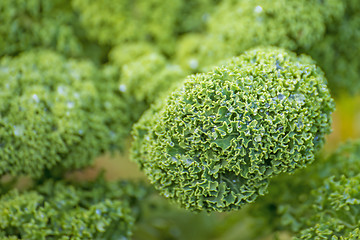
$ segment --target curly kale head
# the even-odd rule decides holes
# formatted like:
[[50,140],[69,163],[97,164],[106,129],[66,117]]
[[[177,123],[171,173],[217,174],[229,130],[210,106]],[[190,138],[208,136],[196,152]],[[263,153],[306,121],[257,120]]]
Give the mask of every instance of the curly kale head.
[[241,208],[244,204],[252,202],[259,196],[266,193],[269,178],[284,172],[293,172],[296,168],[301,168],[313,161],[314,155],[323,145],[325,136],[330,130],[331,119],[330,115],[334,109],[334,103],[329,93],[323,73],[314,65],[312,60],[305,56],[298,57],[294,54],[281,49],[271,48],[259,48],[248,52],[207,73],[190,76],[184,83],[183,87],[174,92],[167,98],[150,109],[134,127],[134,135],[133,156],[158,190],[165,196],[178,202],[181,206],[197,211],[225,211]]
[[77,168],[85,166],[91,163],[93,159],[105,149],[111,140],[109,136],[109,127],[112,123],[107,123],[111,109],[105,109],[100,100],[99,93],[93,81],[99,75],[97,70],[90,62],[82,61],[68,60],[55,53],[48,51],[31,51],[12,58],[3,58],[0,64],[0,119],[0,176],[8,173],[12,175],[27,174],[34,176],[40,176],[44,169],[56,166],[62,168]]

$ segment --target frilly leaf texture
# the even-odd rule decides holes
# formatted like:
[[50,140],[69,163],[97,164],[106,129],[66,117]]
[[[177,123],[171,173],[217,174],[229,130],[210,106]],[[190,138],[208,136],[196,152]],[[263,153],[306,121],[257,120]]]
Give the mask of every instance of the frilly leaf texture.
[[294,54],[278,48],[259,48],[248,52],[207,73],[189,76],[185,81],[183,86],[149,109],[135,126],[133,133],[135,139],[132,152],[134,160],[138,163],[161,194],[177,202],[183,207],[196,211],[227,211],[240,208],[247,203],[254,202],[257,197],[266,193],[269,178],[284,172],[291,172],[306,165],[314,160],[314,155],[323,145],[325,135],[330,132],[331,114],[334,109],[334,103],[330,96],[322,71],[314,65],[311,59],[305,56],[298,57]]

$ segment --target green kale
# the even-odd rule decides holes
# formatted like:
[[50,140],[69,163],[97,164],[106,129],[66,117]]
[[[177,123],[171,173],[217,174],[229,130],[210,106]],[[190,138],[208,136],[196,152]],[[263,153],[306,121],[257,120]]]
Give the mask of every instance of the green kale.
[[0,197],[0,235],[1,239],[32,239],[36,240],[47,239],[127,239],[131,236],[134,223],[139,211],[140,201],[146,196],[147,192],[146,188],[141,185],[128,182],[122,182],[108,183],[99,178],[94,182],[90,182],[74,185],[61,182],[48,181],[43,184],[25,192],[20,192],[15,189]]
[[347,8],[345,17],[331,28],[321,42],[309,50],[309,54],[317,61],[320,67],[324,70],[329,81],[329,87],[337,94],[346,92],[354,95],[360,93],[360,62],[359,58],[360,52],[360,9],[359,4],[352,3],[352,6],[349,0],[349,4]]
[[[323,38],[329,25],[344,15],[344,5],[342,1],[336,0],[319,1],[315,0],[279,0],[275,1],[267,0],[254,1],[250,0],[237,1],[231,0],[225,0],[220,3],[215,11],[210,15],[205,36],[194,40],[191,44],[186,45],[191,48],[197,47],[194,55],[190,59],[181,61],[189,61],[195,58],[198,62],[199,66],[204,67],[219,64],[219,60],[238,55],[251,48],[258,46],[276,46],[285,48],[292,51],[302,52],[318,44]],[[186,47],[178,51],[188,51]]]
[[122,43],[140,41],[148,41],[153,42],[161,47],[166,52],[171,52],[175,43],[175,28],[177,13],[179,11],[182,1],[178,0],[174,1],[148,0],[135,1],[130,0],[120,1],[108,0],[104,1],[72,0],[74,9],[80,14],[80,20],[83,26],[91,38],[96,40],[102,44],[117,45]]
[[[108,149],[111,141],[109,127],[107,123],[108,115],[115,109],[110,106],[107,111],[103,111],[104,105],[100,100],[99,92],[94,83],[94,79],[101,79],[99,71],[89,62],[85,61],[67,60],[59,55],[50,51],[31,51],[12,58],[3,58],[0,63],[0,99],[2,103],[0,107],[0,175],[9,174],[13,175],[26,174],[33,176],[41,176],[44,170],[56,166],[60,168],[79,168],[89,165],[96,156]],[[114,134],[119,134],[125,132],[119,128],[118,133],[113,130]]]
[[124,92],[134,97],[139,102],[143,102],[149,104],[153,102],[161,95],[171,90],[175,85],[183,80],[186,75],[179,66],[171,64],[161,55],[156,53],[152,53],[141,57],[138,59],[127,64],[123,65],[119,88]]
[[248,52],[207,73],[189,76],[183,86],[155,105],[146,113],[135,126],[133,133],[135,139],[132,152],[133,158],[141,167],[161,194],[177,202],[183,207],[196,211],[227,211],[240,208],[247,203],[251,203],[260,195],[264,195],[267,190],[269,178],[284,172],[292,172],[296,169],[304,167],[314,160],[314,154],[322,147],[326,133],[330,133],[331,115],[334,109],[334,103],[330,96],[322,71],[314,65],[312,60],[305,56],[298,57],[294,54],[281,49],[271,48],[260,48]]
[[289,50],[310,55],[324,71],[329,81],[329,88],[337,95],[344,93],[357,94],[360,90],[359,71],[360,67],[358,62],[360,35],[359,5],[353,0],[327,0],[323,1],[311,0],[290,1],[286,0],[271,1],[267,0],[255,1],[247,0],[241,1],[225,0],[220,3],[217,8],[210,16],[207,25],[207,31],[203,34],[187,34],[179,40],[175,59],[185,69],[190,69],[196,72],[205,70],[210,66],[219,65],[223,59],[239,54],[253,47],[260,46],[274,46],[283,47]]
[[267,219],[268,226],[272,227],[273,231],[288,231],[297,239],[333,239],[354,240],[359,238],[360,220],[360,197],[359,193],[360,175],[358,171],[360,167],[360,140],[345,143],[333,154],[329,158],[320,157],[310,166],[303,170],[299,171],[292,175],[275,177],[271,182],[268,195],[259,199],[256,205],[253,205],[249,212],[259,218]]
[[77,19],[68,1],[62,0],[54,0],[50,1],[44,0],[13,0],[9,1],[0,1],[0,56],[5,55],[14,55],[31,48],[42,46],[43,47],[49,48],[70,56],[79,56],[83,50],[81,40],[77,34],[79,31],[76,26]]

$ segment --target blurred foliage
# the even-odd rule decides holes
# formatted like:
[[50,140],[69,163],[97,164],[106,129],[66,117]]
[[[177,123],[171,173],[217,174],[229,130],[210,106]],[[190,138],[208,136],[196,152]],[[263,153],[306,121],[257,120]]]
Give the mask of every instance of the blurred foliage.
[[134,97],[137,101],[146,103],[147,104],[153,103],[155,99],[174,88],[178,82],[182,82],[186,75],[179,66],[169,64],[166,59],[161,55],[156,53],[152,53],[138,58],[138,59],[123,66],[121,70],[122,73],[119,86],[121,91]]
[[359,239],[360,222],[359,215],[360,208],[359,189],[359,176],[358,172],[360,161],[360,141],[356,140],[345,144],[338,148],[336,152],[328,158],[318,157],[314,164],[292,175],[275,177],[270,184],[268,195],[261,199],[253,206],[251,214],[256,217],[269,218],[265,225],[271,226],[275,231],[286,230],[292,232],[297,235],[297,239]]
[[128,0],[120,1],[108,0],[104,1],[72,0],[74,8],[80,13],[80,20],[91,38],[95,39],[100,43],[114,45],[132,41],[145,41],[157,45],[164,53],[169,54],[173,53],[177,35],[185,32],[196,31],[200,31],[205,20],[204,15],[214,9],[216,0],[202,0],[188,1],[176,0],[172,1],[150,0],[142,0],[136,1]]
[[48,1],[44,0],[15,0],[13,1],[1,1],[0,6],[0,55],[16,54],[34,47],[42,46],[51,48],[67,55],[74,56],[80,55],[82,50],[82,44],[76,30],[76,16],[67,1],[61,0]]
[[[91,164],[92,160],[103,152],[109,150],[111,142],[111,132],[118,143],[125,136],[124,123],[130,121],[124,118],[126,112],[121,98],[111,95],[111,106],[107,106],[107,99],[108,95],[93,83],[104,77],[90,61],[77,61],[72,59],[68,60],[54,52],[46,50],[40,51],[30,51],[13,58],[5,57],[0,61],[0,77],[1,93],[0,97],[2,104],[0,108],[1,120],[0,140],[2,150],[0,154],[1,158],[0,175],[8,173],[12,175],[27,174],[34,176],[40,176],[45,168],[50,169],[55,166],[66,169],[83,167]],[[122,112],[117,114],[116,119],[111,119],[114,110]],[[117,131],[113,133],[113,122],[117,123]]]
[[98,93],[90,80],[96,73],[96,69],[88,62],[68,61],[61,56],[50,51],[36,51],[24,53],[14,58],[3,58],[1,62],[0,82],[1,86],[1,132],[0,137],[2,144],[0,176],[7,173],[14,175],[24,173],[38,177],[45,168],[51,168],[55,165],[71,168],[77,168],[85,166],[95,157],[101,153],[104,145],[99,143],[96,139],[105,139],[101,142],[106,143],[106,130],[102,125],[101,118],[92,115],[90,111],[96,111],[99,104],[97,97]]
[[345,18],[338,22],[336,27],[330,28],[327,34],[321,42],[312,48],[309,52],[323,69],[326,73],[329,81],[329,86],[333,89],[335,93],[338,92],[348,91],[352,94],[358,94],[360,91],[360,83],[359,79],[360,73],[360,62],[358,57],[360,54],[360,14],[359,3],[355,6],[349,6],[346,10]]
[[340,94],[344,91],[356,94],[360,92],[360,70],[358,57],[360,48],[359,6],[354,1],[336,0],[326,0],[322,1],[314,0],[278,0],[274,1],[268,0],[253,1],[249,0],[236,1],[230,0],[223,0],[208,20],[206,34],[185,35],[181,40],[176,52],[177,60],[183,66],[195,70],[203,70],[209,66],[216,65],[224,59],[241,53],[250,48],[257,46],[272,45],[286,48],[290,50],[311,55],[325,71],[330,87],[334,93]]
[[343,7],[341,1],[325,1],[326,5],[330,2],[330,8],[320,1],[308,0],[280,0],[276,1],[262,0],[258,1],[246,0],[240,1],[228,0],[224,0],[209,21],[209,33],[215,36],[218,35],[225,41],[231,50],[231,55],[238,54],[245,50],[257,45],[274,45],[286,48],[290,50],[296,50],[302,48],[307,49],[322,39],[326,29],[326,24],[329,18],[338,18],[342,16]]
[[77,184],[71,184],[49,180],[23,192],[14,189],[1,196],[0,201],[0,237],[14,239],[126,239],[131,235],[134,222],[140,211],[140,201],[148,194],[148,190],[141,184],[121,181],[117,182],[107,182],[100,176],[96,181]]

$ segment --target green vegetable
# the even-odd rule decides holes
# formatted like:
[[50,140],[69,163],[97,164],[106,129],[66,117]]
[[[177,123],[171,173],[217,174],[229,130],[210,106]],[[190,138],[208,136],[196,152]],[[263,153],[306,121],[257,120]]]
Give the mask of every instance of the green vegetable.
[[160,45],[165,52],[170,52],[174,45],[175,41],[174,34],[177,12],[182,2],[178,0],[172,2],[155,0],[143,0],[134,2],[130,0],[122,1],[107,0],[105,1],[72,0],[72,4],[75,10],[79,12],[81,22],[90,37],[102,44],[116,45],[130,41],[145,41],[149,39]]
[[[211,66],[218,64],[220,60],[240,54],[249,49],[258,46],[276,46],[285,48],[292,51],[303,52],[318,44],[323,38],[329,25],[344,16],[344,5],[342,1],[336,0],[319,1],[313,0],[276,0],[278,1],[264,0],[255,1],[249,0],[236,1],[232,0],[224,0],[218,6],[214,12],[210,15],[207,27],[206,36],[199,39],[195,45],[197,48],[196,53],[188,61],[194,58],[198,60],[200,66],[204,67]],[[187,44],[188,47],[193,48],[194,44]],[[187,51],[186,48],[179,51]]]
[[280,0],[274,1],[264,0],[256,1],[246,0],[242,1],[224,0],[212,17],[209,23],[209,32],[215,35],[217,34],[222,36],[226,42],[233,46],[237,46],[237,53],[257,45],[274,45],[284,47],[290,50],[295,50],[301,48],[307,49],[317,42],[322,39],[326,28],[326,20],[330,17],[335,17],[342,16],[343,7],[340,1],[333,1],[329,4],[337,4],[332,8],[325,8],[323,4],[318,1],[308,0],[292,1]]
[[74,8],[79,14],[82,25],[91,38],[96,40],[100,43],[115,46],[131,43],[140,42],[145,42],[150,43],[155,46],[167,55],[173,54],[175,49],[178,36],[190,32],[199,32],[204,30],[204,26],[208,19],[209,14],[213,12],[218,0],[196,0],[190,1],[176,0],[172,1],[150,0],[140,0],[135,2],[131,0],[117,1],[111,0],[101,1],[97,0],[93,1],[85,0],[73,0],[72,4]]
[[181,38],[177,46],[177,51],[175,57],[175,62],[179,64],[183,69],[190,71],[194,73],[201,72],[205,72],[209,71],[209,68],[215,65],[224,60],[225,56],[233,56],[237,54],[229,55],[230,50],[226,49],[234,47],[227,43],[219,36],[215,37],[211,35],[197,34],[187,34]]
[[133,159],[138,163],[161,194],[177,202],[183,207],[196,211],[227,211],[240,208],[247,203],[253,202],[258,196],[266,194],[269,178],[284,172],[292,172],[314,161],[314,155],[323,145],[325,135],[330,132],[331,114],[334,109],[334,103],[330,96],[323,73],[314,65],[312,60],[305,56],[298,57],[294,54],[281,49],[271,48],[258,48],[250,51],[207,73],[189,76],[182,87],[172,93],[169,97],[153,106],[140,120],[135,126],[133,133],[135,139],[132,151]]
[[354,95],[360,93],[360,63],[359,59],[360,51],[360,8],[358,3],[350,5],[350,0],[346,12],[346,16],[336,24],[336,27],[332,27],[324,38],[324,40],[312,48],[309,53],[318,63],[320,67],[324,70],[329,81],[329,87],[337,94],[347,92]]
[[250,48],[258,46],[274,46],[283,47],[289,50],[310,55],[324,71],[329,81],[329,87],[337,95],[344,93],[357,94],[360,90],[359,71],[360,67],[358,62],[360,35],[359,5],[356,1],[346,0],[328,0],[324,1],[306,0],[295,1],[283,0],[272,1],[266,0],[255,1],[247,0],[241,1],[225,0],[220,3],[215,11],[210,15],[205,34],[186,34],[180,39],[176,53],[176,60],[182,67],[197,71],[204,71],[210,66],[219,65],[223,59],[240,54]]
[[[68,60],[53,52],[45,51],[31,51],[12,58],[3,58],[0,63],[0,99],[1,103],[0,110],[0,176],[8,173],[12,175],[27,174],[40,177],[45,169],[53,168],[56,164],[58,168],[79,168],[89,165],[95,157],[107,149],[111,142],[109,126],[107,122],[107,116],[113,109],[109,109],[105,113],[98,90],[93,81],[100,78],[98,70],[89,62],[84,61]],[[117,130],[119,135],[124,132],[119,127]]]
[[40,46],[50,48],[64,54],[72,56],[79,56],[83,49],[82,43],[80,41],[79,30],[76,26],[77,18],[71,8],[68,1],[60,0],[54,0],[50,1],[44,0],[13,0],[9,1],[0,1],[0,56],[5,55],[13,55],[32,48]]
[[[171,1],[151,0],[0,0],[0,239],[150,239],[268,240],[311,239],[360,240],[360,140],[345,144],[329,157],[329,149],[341,139],[358,137],[357,98],[339,99],[339,111],[334,113],[336,126],[325,151],[320,151],[329,132],[334,103],[329,90],[338,98],[345,94],[360,94],[360,0],[175,0]],[[130,155],[158,191],[128,181],[110,182],[101,177],[93,182],[83,181],[103,167],[111,168],[118,163],[106,161],[101,155],[121,150],[120,159],[128,159],[129,134],[132,129],[134,138]],[[109,178],[125,178],[122,174],[131,175],[134,170],[121,160],[119,168],[106,173]],[[133,177],[141,177],[137,171]]]
[[134,223],[141,200],[146,196],[147,190],[141,185],[128,182],[105,183],[101,178],[93,182],[84,183],[76,185],[72,185],[61,182],[48,181],[32,190],[29,190],[21,193],[17,190],[13,190],[0,197],[0,239],[7,239],[79,239],[127,239],[131,236]]
[[[134,44],[130,44],[120,45],[114,48],[110,53],[111,63],[107,68],[112,68],[112,71],[117,73],[112,78],[113,83],[111,87],[113,92],[118,92],[128,105],[119,109],[123,110],[125,108],[130,115],[131,123],[138,120],[143,112],[159,97],[174,89],[183,79],[186,75],[180,66],[174,64],[165,58],[165,56],[156,51],[151,48],[151,45],[143,43],[138,43]],[[131,126],[127,126],[126,129],[131,129]],[[125,121],[119,121],[122,123]]]
[[295,207],[291,208],[283,208],[283,213],[291,216],[299,222],[297,231],[298,235],[298,239],[314,239],[322,237],[336,239],[358,239],[360,236],[360,191],[359,187],[360,183],[360,175],[358,172],[360,165],[360,141],[358,140],[346,144],[342,146],[328,159],[316,165],[313,170],[309,169],[313,175],[318,176],[317,178],[308,178],[307,182],[312,181],[316,187],[305,193],[309,196],[306,201],[300,202],[301,206],[295,211],[291,210]]
[[267,227],[271,226],[273,232],[281,230],[287,230],[297,239],[339,239],[354,240],[359,238],[360,220],[359,216],[360,208],[360,197],[359,193],[360,175],[358,171],[360,167],[360,141],[356,140],[342,145],[329,158],[318,157],[314,164],[289,176],[278,176],[272,180],[269,189],[269,194],[263,198],[259,199],[249,212],[255,215],[259,218],[266,219]]
[[144,42],[134,42],[136,43],[120,44],[112,48],[109,54],[109,58],[111,63],[116,66],[120,68],[124,65],[136,61],[143,56],[155,53],[156,54],[158,53],[157,49],[151,44]]
[[167,62],[167,61],[162,55],[155,53],[150,53],[152,54],[145,55],[136,60],[124,65],[122,68],[122,73],[119,87],[123,92],[132,96],[139,102],[143,102],[149,104],[153,102],[161,95],[169,91],[186,76],[185,74],[179,66]]
[[312,203],[311,207],[312,213],[302,212],[301,219],[306,227],[300,231],[297,239],[331,238],[334,239],[359,239],[360,235],[360,220],[359,216],[360,212],[360,174],[353,177],[344,176],[338,177],[333,176],[326,179],[321,187],[315,190],[311,193]]

